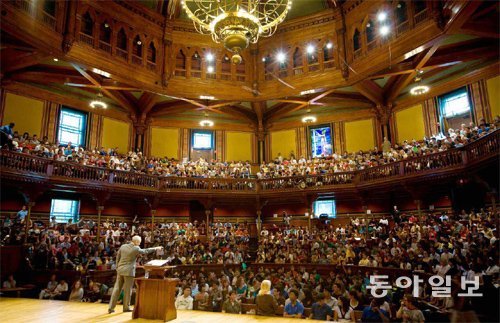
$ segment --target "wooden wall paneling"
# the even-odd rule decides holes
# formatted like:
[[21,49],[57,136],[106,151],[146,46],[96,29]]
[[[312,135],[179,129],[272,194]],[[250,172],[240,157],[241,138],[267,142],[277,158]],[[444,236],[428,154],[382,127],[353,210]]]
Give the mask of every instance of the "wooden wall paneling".
[[488,96],[486,84],[486,79],[481,79],[480,81],[474,82],[468,86],[469,92],[471,95],[471,99],[473,106],[473,111],[475,118],[476,123],[479,123],[480,119],[484,118],[486,122],[492,121],[491,111]]
[[183,129],[182,130],[182,152],[181,159],[184,158],[188,158],[189,160],[190,155],[189,151],[190,143],[190,130],[185,128]]
[[4,117],[5,104],[6,92],[3,88],[0,88],[0,124],[3,125],[4,123],[3,117]]
[[223,130],[218,130],[214,131],[216,143],[215,148],[216,151],[215,156],[216,159],[223,161],[225,157],[225,150],[226,144],[225,135],[225,131]]

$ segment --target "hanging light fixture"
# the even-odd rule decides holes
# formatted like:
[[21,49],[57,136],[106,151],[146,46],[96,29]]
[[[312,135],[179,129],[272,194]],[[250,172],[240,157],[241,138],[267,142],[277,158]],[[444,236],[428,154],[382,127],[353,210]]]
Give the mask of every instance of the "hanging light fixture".
[[422,85],[417,85],[413,87],[412,87],[410,91],[411,95],[421,95],[426,93],[429,92],[430,88],[428,86]]
[[415,85],[410,89],[410,94],[415,96],[417,95],[421,95],[426,93],[429,92],[430,88],[429,86],[423,85],[421,84],[423,71],[421,70],[416,70],[417,74],[417,75],[414,80],[415,81]]
[[274,0],[270,1],[252,0],[182,0],[181,3],[188,17],[192,20],[197,31],[202,34],[210,34],[215,42],[219,43],[223,43],[228,50],[233,53],[232,61],[235,65],[241,63],[242,59],[240,55],[241,51],[248,47],[250,43],[256,43],[260,37],[268,37],[274,34],[278,26],[285,18],[291,7],[292,0]]
[[315,123],[317,121],[316,117],[310,114],[310,109],[307,110],[307,115],[306,115],[302,118],[302,122],[305,123]]
[[89,106],[93,108],[98,108],[107,109],[107,104],[103,101],[102,100],[103,96],[101,92],[100,91],[97,95],[97,99],[90,102]]
[[211,127],[215,124],[214,123],[212,120],[208,119],[208,115],[206,112],[204,116],[205,118],[199,122],[199,125],[203,127]]

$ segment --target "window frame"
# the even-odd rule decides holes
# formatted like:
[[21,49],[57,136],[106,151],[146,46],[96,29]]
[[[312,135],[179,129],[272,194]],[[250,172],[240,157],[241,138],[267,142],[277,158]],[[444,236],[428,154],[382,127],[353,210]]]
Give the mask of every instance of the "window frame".
[[332,198],[327,198],[329,199],[324,198],[326,199],[319,199],[313,202],[313,206],[314,218],[320,218],[320,214],[316,214],[316,203],[321,202],[327,201],[331,201],[333,204],[333,214],[328,214],[328,219],[336,219],[337,215],[337,208],[336,199]]
[[82,125],[79,130],[80,134],[80,143],[72,142],[72,146],[78,147],[82,146],[86,146],[88,127],[88,113],[68,107],[64,106],[60,108],[57,125],[57,140],[60,145],[65,145],[69,142],[62,143],[61,136],[62,131],[67,130],[65,131],[70,132],[70,126],[65,126],[61,124],[62,120],[63,113],[66,112],[72,113],[72,114],[81,116],[83,120]]
[[312,140],[312,131],[316,129],[324,128],[328,127],[330,130],[330,138],[329,142],[331,146],[331,152],[330,156],[334,154],[334,141],[333,128],[331,124],[327,123],[328,124],[323,124],[311,126],[307,127],[307,135],[309,147],[308,148],[308,153],[311,157],[312,158],[321,158],[321,156],[313,156],[313,154],[312,147],[313,149]]
[[[207,151],[215,149],[214,148],[215,140],[214,131],[210,130],[199,130],[195,129],[191,131],[191,148],[194,150],[203,150]],[[194,146],[194,142],[195,134],[210,134],[211,136],[211,147],[209,148],[197,148]]]
[[[52,198],[51,201],[49,220],[50,221],[55,215],[56,219],[56,223],[68,223],[69,219],[71,219],[73,223],[78,223],[80,216],[80,200],[67,199],[63,198]],[[72,201],[71,206],[69,212],[55,212],[54,209],[56,201]]]
[[[437,107],[439,118],[440,127],[443,134],[447,132],[448,128],[446,125],[447,123],[445,120],[462,116],[468,113],[469,118],[473,122],[475,122],[475,117],[473,111],[474,108],[469,89],[467,86],[464,86],[449,92],[442,95],[437,98]],[[458,95],[460,93],[465,93],[469,104],[469,108],[468,112],[465,112],[461,114],[452,115],[448,116],[445,113],[444,102],[449,98]]]

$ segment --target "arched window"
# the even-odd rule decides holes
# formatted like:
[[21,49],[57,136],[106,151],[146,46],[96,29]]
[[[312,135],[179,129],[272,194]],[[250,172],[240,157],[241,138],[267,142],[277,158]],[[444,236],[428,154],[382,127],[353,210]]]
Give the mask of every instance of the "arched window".
[[142,42],[138,34],[134,39],[133,43],[133,47],[132,54],[138,57],[142,57],[143,49]]
[[177,53],[176,58],[176,69],[185,70],[186,68],[186,57],[182,50],[182,49]]
[[89,12],[86,12],[82,17],[81,26],[81,30],[80,28],[81,33],[91,36],[93,35],[93,27],[94,23],[91,16]]
[[147,61],[154,63],[156,63],[156,49],[153,42],[151,42],[148,48],[147,57]]
[[308,45],[307,52],[307,61],[308,65],[314,65],[318,63],[318,52],[315,46],[313,45]]
[[99,40],[104,43],[109,44],[111,43],[111,28],[108,22],[104,22],[100,25],[99,36]]
[[53,17],[55,17],[56,13],[56,1],[54,0],[45,0],[43,4],[43,11],[47,14]]
[[268,80],[272,79],[272,77],[273,76],[269,75],[273,73],[273,68],[271,55],[269,54],[263,59],[264,63],[265,79]]
[[231,73],[231,65],[229,56],[226,54],[225,54],[222,60],[222,64],[221,69],[222,73]]
[[404,1],[399,1],[394,10],[396,20],[396,24],[399,26],[400,25],[408,20],[407,7],[406,2]]
[[353,37],[353,46],[355,52],[361,48],[360,37],[360,33],[358,29],[356,27]]
[[369,20],[366,26],[366,39],[368,45],[374,41],[375,41],[375,28],[374,24],[372,20]]
[[201,58],[197,51],[192,55],[191,60],[191,70],[194,71],[201,71]]
[[415,13],[419,13],[425,10],[426,8],[426,1],[424,0],[415,0],[411,2],[414,4],[415,12]]
[[296,47],[296,48],[293,55],[293,67],[296,68],[301,67],[303,66],[302,53],[301,49],[298,47]]
[[327,41],[324,46],[323,49],[323,61],[325,62],[330,61],[334,59],[333,53],[333,42],[329,41]]
[[241,63],[236,66],[236,72],[237,76],[236,77],[237,81],[239,81],[244,82],[246,79],[245,75],[246,71],[245,65],[245,61],[242,56],[242,60]]
[[127,36],[123,28],[121,28],[118,33],[117,36],[117,45],[116,43],[117,48],[121,49],[122,50],[127,51]]

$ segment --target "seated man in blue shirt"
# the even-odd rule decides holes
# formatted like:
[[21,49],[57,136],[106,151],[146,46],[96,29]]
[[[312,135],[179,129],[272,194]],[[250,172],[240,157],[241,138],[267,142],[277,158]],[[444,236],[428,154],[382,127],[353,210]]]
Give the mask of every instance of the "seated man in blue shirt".
[[17,212],[17,217],[16,221],[19,223],[24,223],[24,221],[28,213],[27,209],[25,205],[23,205],[21,210]]
[[290,301],[284,308],[283,316],[285,317],[296,318],[302,318],[302,316],[304,312],[304,307],[301,302],[297,299],[298,295],[298,291],[294,289],[293,289],[289,291],[289,297]]
[[316,301],[312,306],[311,311],[311,313],[309,318],[317,320],[328,321],[330,321],[333,316],[333,312],[331,307],[325,303],[325,299],[323,294],[321,294],[317,296]]
[[380,306],[384,303],[384,299],[382,298],[374,298],[370,304],[370,306],[366,307],[363,311],[361,319],[361,322],[389,322],[389,314],[384,310],[380,309]]

